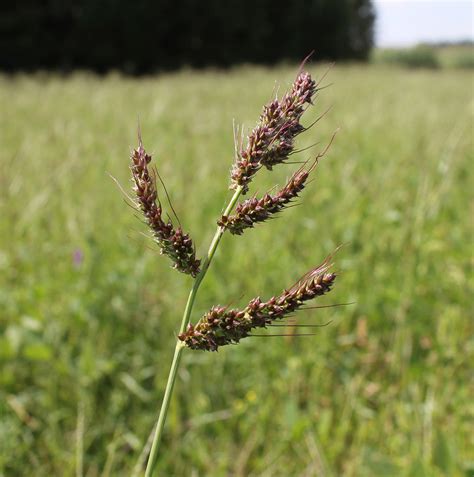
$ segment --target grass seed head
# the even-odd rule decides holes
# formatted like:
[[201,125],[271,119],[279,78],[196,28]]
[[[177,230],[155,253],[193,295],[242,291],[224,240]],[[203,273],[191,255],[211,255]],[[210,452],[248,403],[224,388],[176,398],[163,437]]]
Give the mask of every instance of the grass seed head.
[[218,225],[223,226],[233,234],[240,235],[248,228],[253,228],[255,224],[263,222],[275,215],[289,205],[293,200],[297,198],[299,193],[304,189],[306,181],[309,176],[309,171],[304,169],[300,169],[292,175],[285,186],[275,194],[272,195],[268,193],[261,198],[254,197],[238,204],[233,214],[227,217],[223,216],[218,220]]
[[327,258],[322,264],[311,270],[297,281],[289,290],[285,290],[279,295],[271,298],[267,301],[262,301],[260,297],[253,298],[244,309],[230,309],[220,305],[212,307],[200,320],[196,325],[189,324],[187,330],[178,337],[187,347],[196,350],[217,351],[219,347],[230,344],[235,344],[245,337],[250,336],[253,328],[265,328],[273,322],[287,317],[301,308],[305,302],[325,294],[330,291],[336,277],[335,273],[328,271],[331,266]]
[[195,254],[195,250],[193,242],[189,235],[184,233],[180,225],[176,229],[169,217],[165,222],[162,217],[162,206],[158,199],[155,177],[150,174],[149,167],[152,157],[147,154],[140,141],[139,147],[132,152],[131,159],[131,168],[134,185],[134,190],[136,194],[138,205],[144,215],[146,222],[150,228],[154,237],[160,248],[161,252],[171,258],[174,268],[179,271],[191,275],[195,277],[199,272],[200,260],[196,259]]
[[317,90],[315,82],[307,72],[300,72],[292,86],[280,101],[276,99],[264,106],[259,122],[248,137],[247,146],[241,150],[231,172],[231,189],[242,187],[244,193],[248,192],[248,185],[258,170],[263,166],[270,170],[276,165],[285,162],[294,149],[294,141],[297,135],[305,130],[300,121],[307,105],[312,103],[313,98]]

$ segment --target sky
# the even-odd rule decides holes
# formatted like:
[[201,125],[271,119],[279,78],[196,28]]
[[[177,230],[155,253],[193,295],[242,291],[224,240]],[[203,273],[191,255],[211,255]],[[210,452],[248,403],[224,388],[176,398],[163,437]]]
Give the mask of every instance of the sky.
[[474,7],[474,0],[374,0],[377,15],[376,26],[376,44],[381,47],[402,46],[409,46],[426,41],[434,42],[441,41],[453,41],[465,39],[474,40]]

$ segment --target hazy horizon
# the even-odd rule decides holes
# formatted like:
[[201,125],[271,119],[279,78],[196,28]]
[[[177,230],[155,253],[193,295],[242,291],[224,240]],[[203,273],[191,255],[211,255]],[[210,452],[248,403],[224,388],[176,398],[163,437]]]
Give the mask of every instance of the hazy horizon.
[[474,41],[473,24],[473,3],[469,0],[375,0],[374,5],[376,10],[375,39],[376,47],[404,47],[411,46],[424,42],[453,42],[467,40]]

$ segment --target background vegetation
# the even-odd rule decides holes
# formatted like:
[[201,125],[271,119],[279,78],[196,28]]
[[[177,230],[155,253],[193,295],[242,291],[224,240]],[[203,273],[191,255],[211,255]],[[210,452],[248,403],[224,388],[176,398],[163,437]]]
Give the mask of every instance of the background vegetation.
[[371,55],[371,59],[373,63],[388,64],[412,68],[423,68],[432,69],[443,68],[474,69],[474,45],[470,43],[460,44],[447,44],[443,45],[423,44],[411,48],[391,49],[376,48]]
[[[214,303],[243,303],[258,292],[267,298],[345,242],[335,261],[341,273],[333,292],[319,303],[356,302],[354,306],[306,312],[300,322],[332,323],[310,338],[252,338],[216,353],[185,352],[167,425],[159,476],[236,476],[395,475],[418,476],[473,475],[471,364],[474,350],[472,311],[472,221],[468,213],[473,179],[472,74],[464,70],[412,71],[380,66],[339,66],[329,73],[333,86],[323,91],[312,114],[314,118],[332,104],[332,112],[302,139],[302,148],[320,140],[323,147],[336,127],[343,128],[303,197],[304,205],[290,209],[280,218],[241,237],[226,236],[202,288],[194,320]],[[153,153],[186,229],[191,231],[202,254],[206,249],[225,198],[233,152],[232,118],[252,128],[277,79],[285,88],[295,73],[295,67],[241,68],[224,72],[188,72],[131,80],[114,74],[103,78],[81,73],[65,78],[44,75],[0,77],[0,102],[8,107],[0,123],[0,476],[130,475],[151,430],[161,400],[180,317],[190,283],[189,278],[175,273],[141,232],[146,230],[125,204],[106,170],[129,187],[128,152],[136,143],[136,123],[139,115],[145,144]],[[285,179],[296,166],[283,166],[258,178],[259,191]]]

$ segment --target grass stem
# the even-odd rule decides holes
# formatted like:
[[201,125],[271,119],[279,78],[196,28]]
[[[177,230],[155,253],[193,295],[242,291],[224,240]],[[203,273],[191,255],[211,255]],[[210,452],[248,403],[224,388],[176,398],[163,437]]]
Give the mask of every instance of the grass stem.
[[[152,445],[145,472],[145,477],[152,477],[157,462],[159,446],[163,431],[176,378],[179,365],[184,347],[184,343],[177,340],[165,391],[154,435]],[[191,288],[181,322],[180,333],[185,331],[189,323],[195,299],[201,283],[205,276],[216,251],[225,229],[219,225],[212,240],[206,257],[202,265],[201,270],[195,279]],[[233,209],[242,191],[242,187],[238,187],[235,191],[223,214],[227,217]]]

